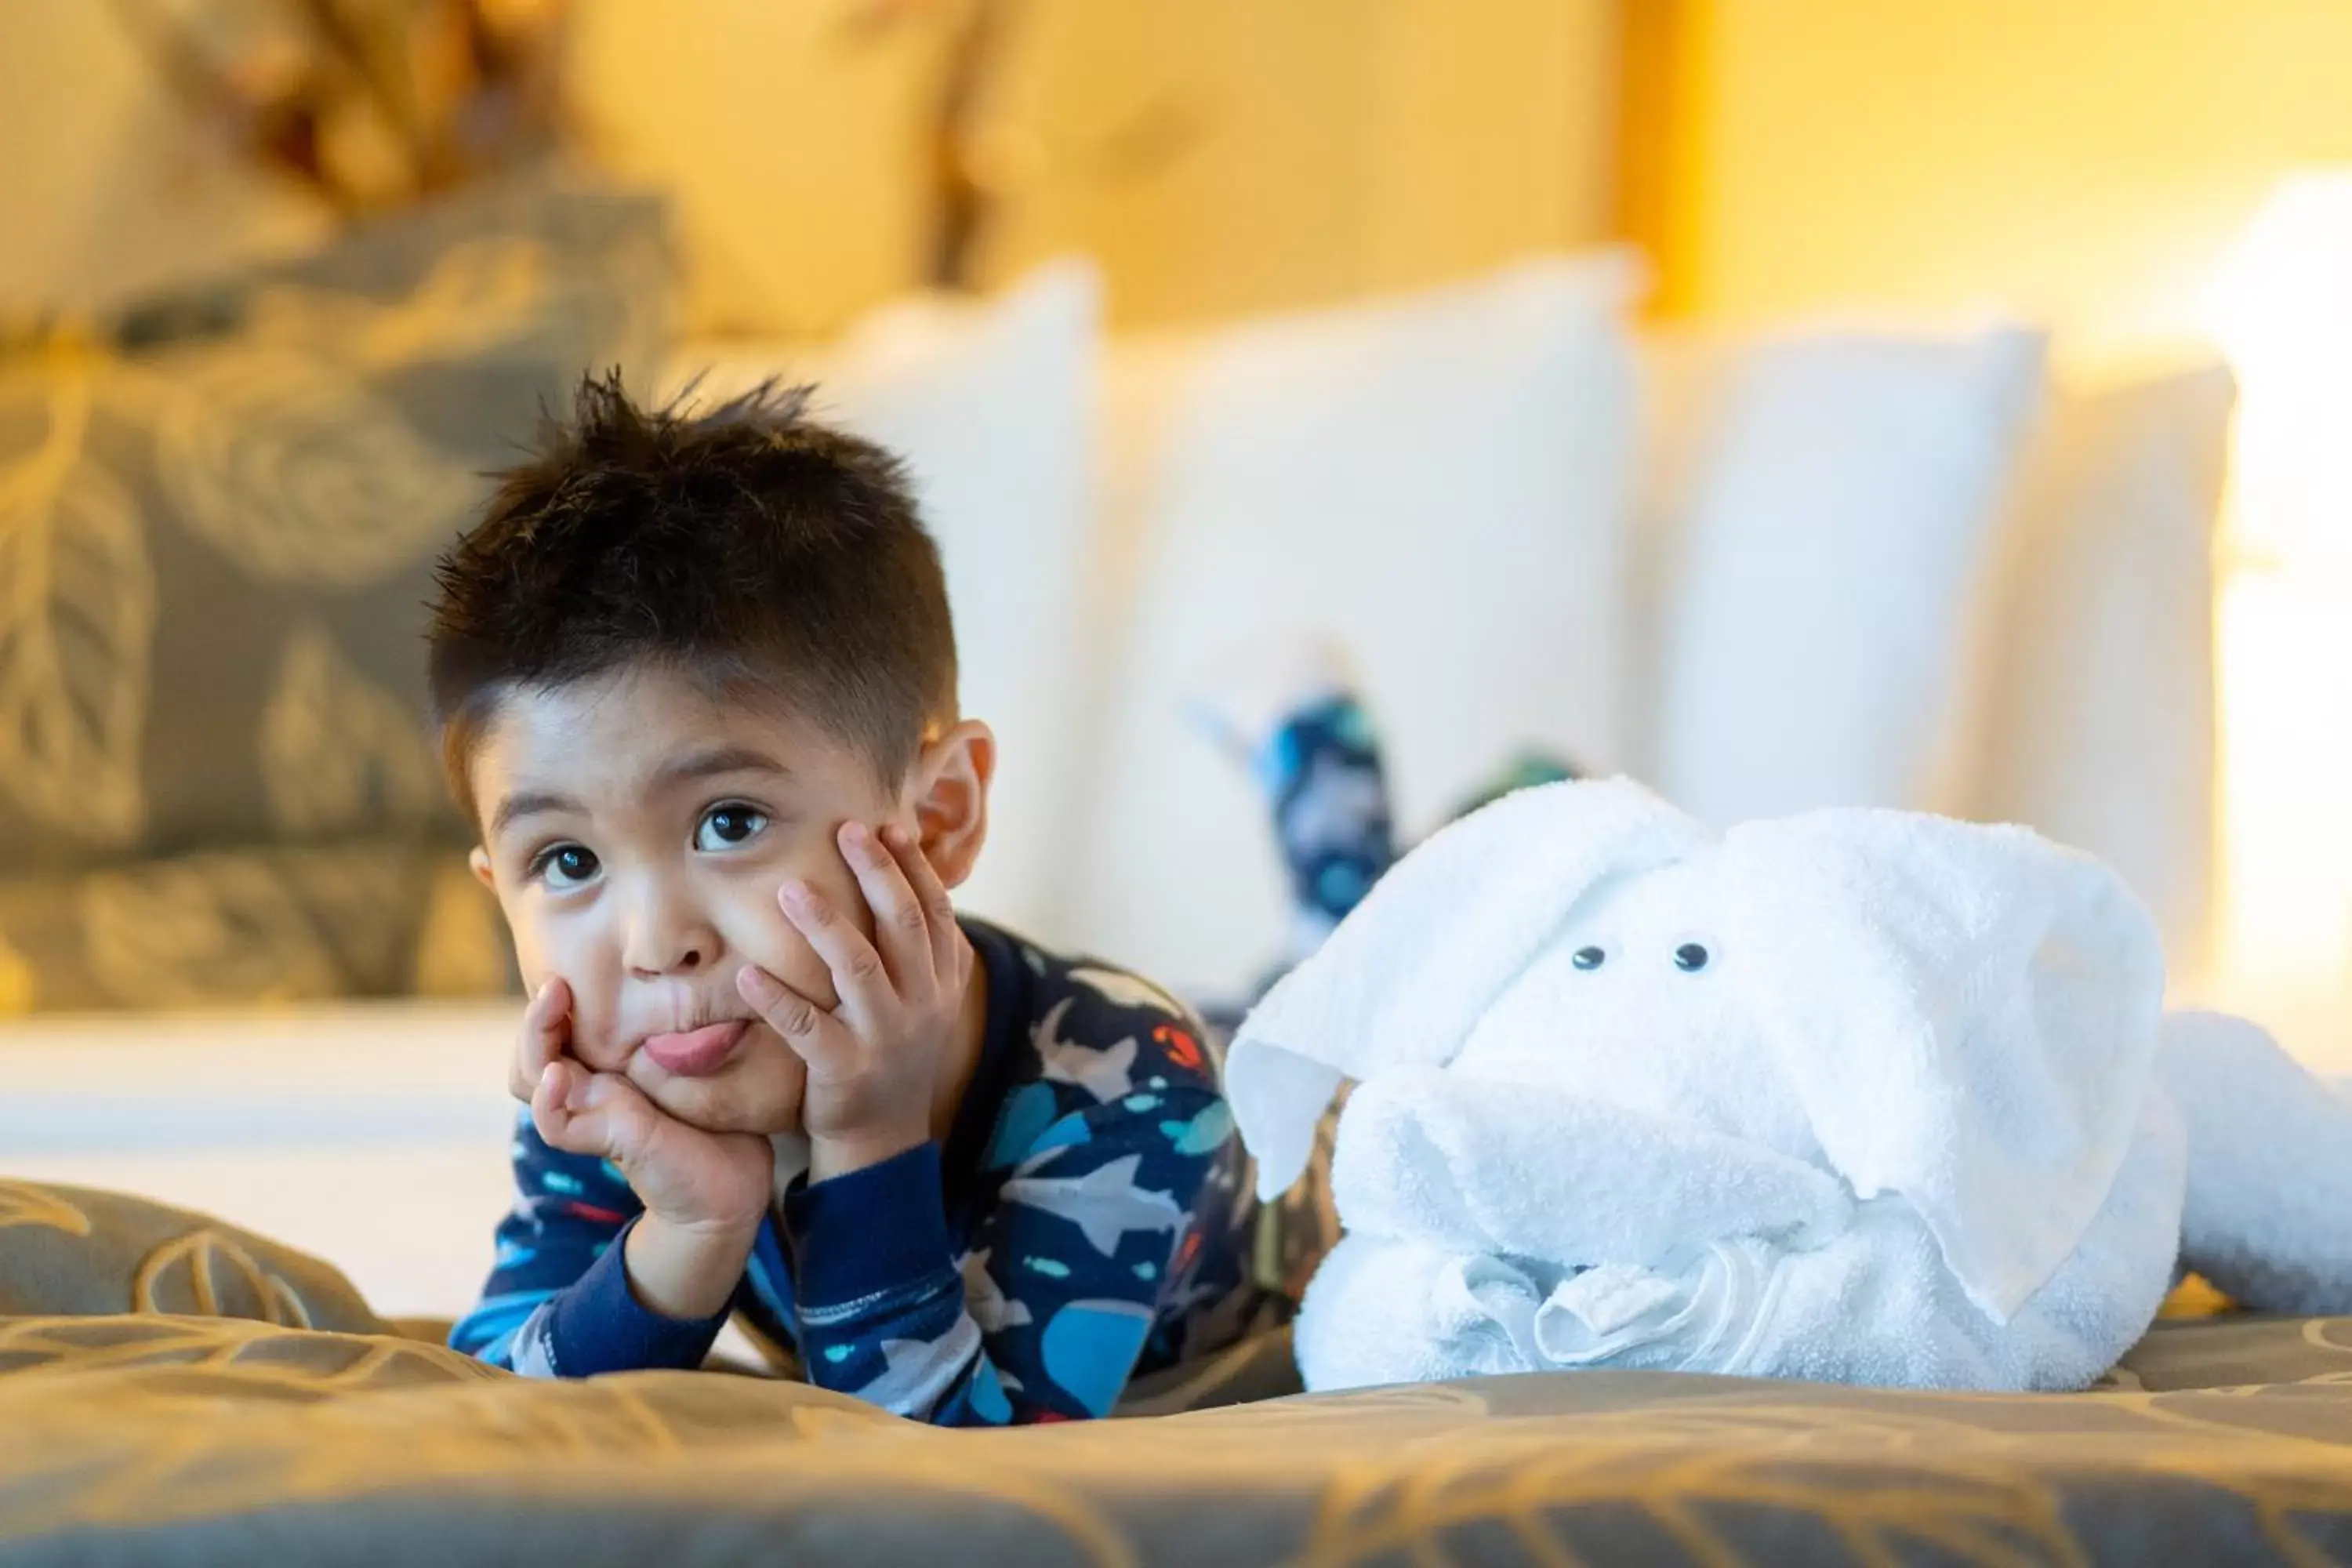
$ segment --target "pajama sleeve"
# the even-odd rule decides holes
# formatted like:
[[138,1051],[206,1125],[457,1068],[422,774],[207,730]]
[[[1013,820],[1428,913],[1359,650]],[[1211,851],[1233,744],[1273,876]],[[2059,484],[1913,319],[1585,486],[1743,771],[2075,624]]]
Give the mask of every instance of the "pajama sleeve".
[[725,1311],[702,1320],[670,1320],[639,1303],[625,1275],[624,1242],[643,1206],[618,1171],[605,1162],[553,1149],[539,1136],[527,1108],[520,1113],[512,1148],[517,1203],[497,1228],[495,1261],[479,1302],[451,1331],[451,1346],[484,1361],[527,1375],[579,1377],[616,1371],[695,1368],[702,1363],[726,1319]]
[[1114,1405],[1157,1319],[1171,1261],[1184,1242],[1215,1151],[1230,1123],[1215,1092],[1192,1087],[1129,1094],[1062,1117],[1040,1131],[1003,1179],[968,1256],[955,1255],[945,1216],[937,1144],[926,1144],[886,1163],[788,1193],[782,1226],[792,1255],[804,1363],[811,1383],[857,1395],[901,1415],[940,1425],[1000,1425],[1102,1416]]

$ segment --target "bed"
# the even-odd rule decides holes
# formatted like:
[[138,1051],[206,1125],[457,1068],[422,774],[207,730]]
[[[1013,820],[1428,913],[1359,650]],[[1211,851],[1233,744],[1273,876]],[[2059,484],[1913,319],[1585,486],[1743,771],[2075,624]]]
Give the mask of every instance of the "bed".
[[[806,1387],[743,1376],[631,1375],[583,1385],[525,1384],[446,1352],[431,1326],[470,1304],[508,1196],[506,1065],[518,1005],[405,1002],[134,1017],[37,1016],[0,1027],[0,1562],[1135,1563],[2305,1562],[2352,1552],[2352,1320],[2164,1325],[2095,1394],[1966,1399],[1633,1373],[1538,1377],[1304,1397],[1278,1338],[1134,1391],[1118,1422],[978,1435],[931,1431]],[[1282,944],[1281,882],[1247,779],[1179,724],[1176,690],[1260,623],[1310,615],[1352,643],[1393,743],[1401,808],[1418,827],[1512,744],[1545,739],[1591,765],[1643,771],[1658,739],[1635,732],[1680,658],[1667,538],[1752,539],[1814,509],[1733,457],[1780,452],[1793,424],[1833,497],[1853,471],[1899,480],[1864,517],[1952,513],[1952,548],[1906,552],[1901,590],[1814,552],[1813,598],[1759,606],[1778,576],[1728,583],[1737,615],[1687,616],[1771,701],[1696,704],[1679,729],[1757,761],[1869,760],[1823,798],[1864,798],[1928,771],[1923,716],[1957,709],[1958,659],[1839,658],[1885,690],[1846,704],[1753,662],[1759,624],[1862,632],[1855,603],[1951,621],[2001,528],[1983,496],[2025,432],[1960,342],[1852,359],[1852,385],[1748,348],[1641,342],[1579,266],[1544,264],[1431,294],[1103,353],[1091,282],[1063,275],[965,313],[891,315],[816,367],[864,427],[913,454],[955,583],[969,700],[1013,742],[981,908],[1212,994],[1254,979]],[[507,978],[494,913],[451,850],[414,842],[436,763],[416,748],[415,617],[430,570],[421,544],[351,591],[340,512],[295,528],[272,487],[214,515],[163,503],[145,523],[166,637],[106,649],[151,685],[155,743],[109,752],[100,779],[56,767],[0,816],[0,1011],[493,988]],[[1969,809],[2033,822],[2114,858],[2174,929],[2201,930],[2210,863],[2210,534],[2227,404],[2209,373],[2097,405],[2063,399],[2046,437],[2062,492],[2021,524],[2054,568],[2004,643],[2034,704],[2004,703],[2003,777],[1961,781]],[[288,322],[332,296],[331,345],[358,319],[420,352],[398,377],[337,387],[394,426],[313,452],[310,383],[269,383],[285,344],[206,348],[278,400],[237,416],[218,489],[301,458],[345,495],[405,497],[425,460],[465,474],[506,458],[497,410],[525,419],[583,363],[648,363],[656,232],[641,203],[592,191],[370,237],[149,323]],[[1887,368],[1900,392],[2001,428],[1960,479],[1884,460],[1874,408]],[[146,497],[152,442],[129,416],[94,460]],[[520,281],[497,321],[444,311],[445,283],[493,275]],[[1902,721],[1830,749],[1790,742],[1807,721],[1867,710]],[[70,836],[95,799],[146,830],[87,855]],[[804,359],[687,351],[680,362],[751,381]],[[2142,568],[2093,597],[2063,569],[2123,550]],[[1748,386],[1756,426],[1714,414],[1715,382]],[[225,585],[206,527],[256,563]],[[295,594],[286,560],[334,581]]]
[[[420,1562],[934,1563],[2313,1563],[2352,1552],[2352,1320],[2180,1321],[2160,1325],[2102,1391],[2061,1398],[1935,1395],[1648,1373],[1551,1374],[1223,1405],[1282,1362],[1280,1341],[1257,1342],[1176,1397],[1212,1406],[1087,1424],[978,1433],[929,1429],[804,1385],[720,1374],[642,1373],[572,1384],[518,1380],[370,1321],[353,1292],[297,1255],[127,1199],[0,1183],[0,1249],[10,1277],[67,1293],[142,1290],[153,1311],[0,1316],[0,1563]],[[194,1315],[196,1291],[248,1319]]]
[[1659,1374],[1538,1375],[1322,1396],[1301,1396],[1278,1337],[1136,1390],[1115,1422],[997,1433],[940,1433],[808,1387],[743,1375],[635,1374],[587,1384],[535,1384],[485,1369],[434,1343],[434,1325],[471,1297],[505,1192],[503,1066],[513,1006],[403,1004],[247,1016],[30,1021],[0,1041],[0,1563],[266,1561],[897,1563],[2314,1562],[2352,1553],[2352,1321],[2222,1317],[2162,1322],[2100,1391],[2075,1396],[1947,1396]]

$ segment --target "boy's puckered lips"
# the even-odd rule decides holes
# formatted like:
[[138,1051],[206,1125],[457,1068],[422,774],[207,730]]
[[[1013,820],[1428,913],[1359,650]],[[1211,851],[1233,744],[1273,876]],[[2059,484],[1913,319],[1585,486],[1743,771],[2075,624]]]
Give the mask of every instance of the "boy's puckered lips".
[[687,1031],[647,1036],[640,1047],[644,1054],[665,1071],[676,1077],[693,1078],[711,1076],[726,1065],[750,1026],[750,1020],[737,1018],[707,1025]]

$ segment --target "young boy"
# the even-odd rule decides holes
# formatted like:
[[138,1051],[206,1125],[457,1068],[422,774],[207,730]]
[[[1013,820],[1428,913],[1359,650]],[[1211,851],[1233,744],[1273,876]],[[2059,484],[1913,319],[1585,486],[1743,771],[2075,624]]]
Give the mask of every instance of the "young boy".
[[472,866],[500,900],[531,997],[515,1057],[517,1207],[502,1221],[485,1299],[452,1332],[454,1345],[523,1373],[562,1376],[701,1365],[730,1311],[810,1381],[929,1422],[975,1425],[1104,1415],[1129,1377],[1231,1336],[1257,1309],[1241,1257],[1247,1198],[1240,1152],[1199,1025],[1156,986],[1111,967],[1055,954],[951,910],[949,897],[982,852],[995,752],[989,730],[957,711],[955,651],[941,571],[898,463],[876,447],[808,421],[801,396],[759,394],[696,417],[635,407],[614,379],[585,384],[572,421],[504,479],[483,521],[444,558],[431,639],[431,686],[454,784],[480,837]]

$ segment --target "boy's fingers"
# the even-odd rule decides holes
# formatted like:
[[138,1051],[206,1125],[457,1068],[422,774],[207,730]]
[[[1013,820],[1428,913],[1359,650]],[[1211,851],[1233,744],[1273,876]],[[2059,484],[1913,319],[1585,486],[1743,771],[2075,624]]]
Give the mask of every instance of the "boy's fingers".
[[541,1139],[552,1147],[569,1152],[591,1152],[576,1146],[578,1133],[572,1104],[572,1068],[568,1063],[558,1061],[546,1065],[528,1097],[535,1126]]
[[957,924],[951,897],[914,836],[894,826],[884,830],[883,839],[892,852],[923,912],[935,973],[944,976],[953,973],[962,933]]
[[788,919],[829,968],[840,1001],[856,1017],[870,1019],[887,1016],[895,995],[884,958],[854,922],[845,917],[832,901],[803,881],[794,880],[782,888],[778,900]]
[[763,969],[746,965],[737,976],[738,992],[805,1062],[824,1064],[842,1047],[842,1022]]
[[568,1044],[570,995],[567,984],[559,977],[546,982],[530,1002],[521,1024],[516,1055],[510,1064],[510,1092],[520,1100],[530,1102],[547,1064],[561,1058]]
[[563,1152],[611,1160],[625,1164],[632,1161],[652,1134],[658,1115],[639,1090],[617,1075],[588,1072],[567,1060],[549,1065],[532,1098],[533,1117],[545,1142]]
[[663,1118],[638,1089],[624,1078],[611,1073],[582,1074],[571,1098],[576,1109],[575,1126],[586,1126],[600,1155],[627,1166],[639,1155],[656,1133]]
[[866,894],[866,907],[875,911],[875,933],[894,975],[927,975],[931,970],[931,943],[922,907],[887,836],[897,830],[874,830],[864,823],[845,823],[842,827],[842,854],[858,879],[858,891]]
[[919,989],[927,994],[936,968],[926,912],[892,847],[866,825],[854,822],[844,825],[839,836],[840,846],[874,916],[877,942],[889,973],[902,993]]

